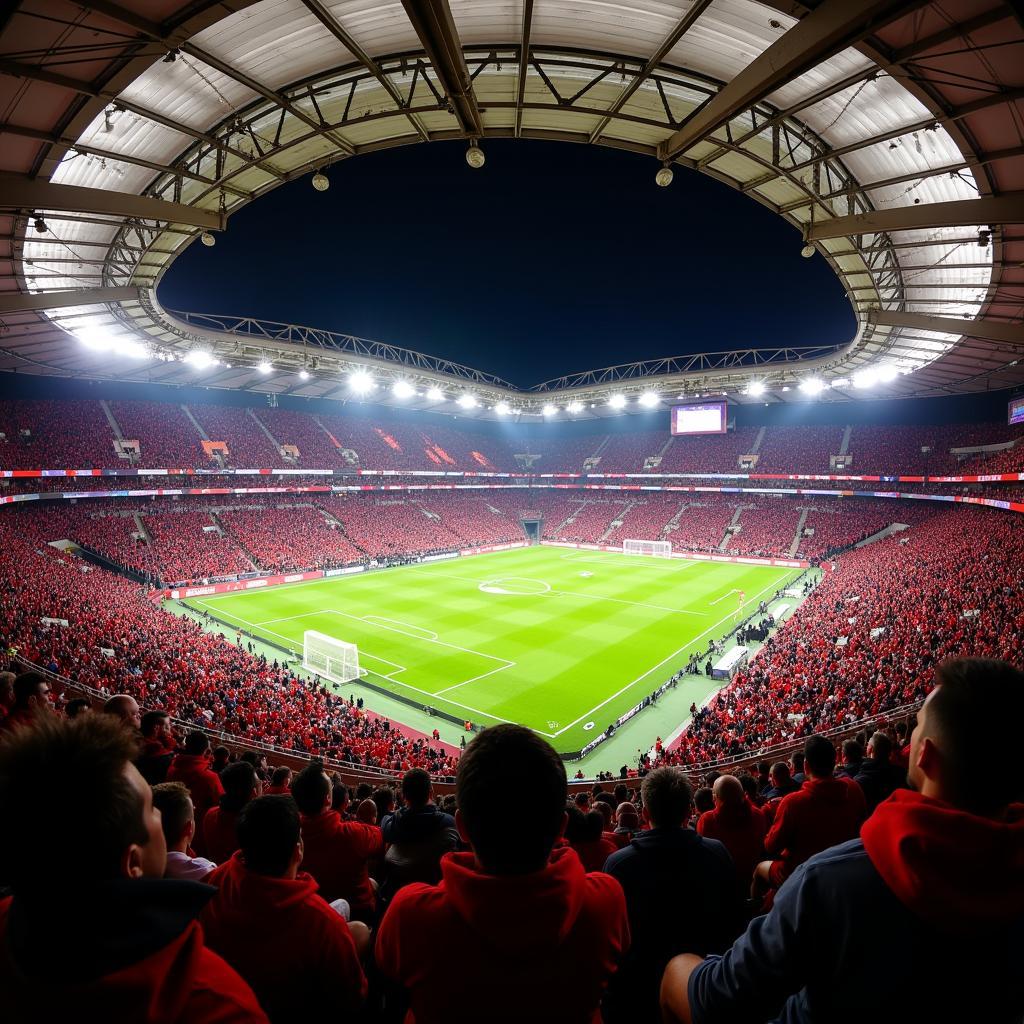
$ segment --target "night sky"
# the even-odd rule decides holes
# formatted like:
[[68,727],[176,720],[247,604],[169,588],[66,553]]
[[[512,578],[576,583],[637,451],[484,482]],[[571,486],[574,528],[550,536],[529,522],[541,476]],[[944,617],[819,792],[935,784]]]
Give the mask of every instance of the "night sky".
[[836,276],[822,258],[801,259],[799,232],[759,204],[706,176],[676,167],[674,183],[665,190],[654,185],[655,161],[610,149],[533,141],[487,140],[485,168],[475,171],[465,164],[463,143],[416,145],[344,160],[329,169],[330,190],[317,194],[306,177],[269,193],[233,216],[212,250],[195,243],[172,266],[158,289],[165,308],[244,315],[334,329],[461,361],[525,387],[564,373],[646,358],[751,346],[834,344],[850,340],[856,321]]

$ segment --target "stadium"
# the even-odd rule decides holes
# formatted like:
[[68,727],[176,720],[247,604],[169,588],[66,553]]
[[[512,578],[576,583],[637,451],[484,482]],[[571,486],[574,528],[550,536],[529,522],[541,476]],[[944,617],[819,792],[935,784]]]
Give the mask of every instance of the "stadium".
[[[788,1021],[1022,1019],[1024,793],[1012,730],[1024,711],[1024,527],[1024,11],[1010,0],[343,0],[19,1],[0,15],[0,802],[9,833],[0,852],[0,1010],[5,1020],[299,1021],[326,1014],[358,1020]],[[956,950],[960,971],[937,970],[934,934]],[[51,945],[56,916],[70,923],[62,951]]]

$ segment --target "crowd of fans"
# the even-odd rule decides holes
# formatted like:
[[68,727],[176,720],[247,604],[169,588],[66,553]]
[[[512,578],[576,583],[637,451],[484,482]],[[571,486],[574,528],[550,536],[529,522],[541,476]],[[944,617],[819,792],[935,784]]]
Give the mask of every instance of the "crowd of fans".
[[740,527],[738,532],[732,534],[726,547],[727,553],[760,556],[767,556],[775,554],[788,554],[795,539],[801,512],[800,503],[783,498],[772,500],[762,500],[752,503],[745,503],[736,524]]

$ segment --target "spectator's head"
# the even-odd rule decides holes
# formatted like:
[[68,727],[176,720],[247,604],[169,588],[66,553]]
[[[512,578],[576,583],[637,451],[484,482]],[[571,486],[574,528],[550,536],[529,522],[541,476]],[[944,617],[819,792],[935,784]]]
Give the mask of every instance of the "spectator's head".
[[[761,792],[758,783],[758,779],[745,771],[739,778],[740,784],[746,795],[755,803],[759,801]],[[713,785],[709,788],[713,794]],[[696,803],[696,793],[695,795],[695,805]]]
[[[153,805],[150,788],[132,762],[137,755],[137,739],[122,723],[107,715],[87,715],[71,721],[53,716],[41,716],[32,727],[14,732],[0,744],[0,805],[4,810],[4,827],[19,841],[0,844],[0,876],[18,892],[52,893],[57,882],[64,891],[112,879],[162,878],[166,863],[166,848],[159,811]],[[66,799],[69,779],[75,781],[74,799]]]
[[[473,848],[477,861],[488,873],[502,875],[521,875],[542,869],[566,824],[567,779],[563,763],[551,746],[530,730],[517,725],[505,724],[486,729],[469,744],[458,765],[456,781],[457,805],[456,822],[461,835]],[[522,801],[524,791],[530,798]]]
[[152,790],[153,805],[161,812],[162,828],[168,851],[185,852],[192,841],[195,831],[194,808],[188,788],[181,782],[166,782],[154,786]]
[[150,710],[143,714],[141,720],[141,733],[144,738],[162,743],[169,743],[173,741],[173,734],[171,730],[170,718],[167,712],[159,710]]
[[14,682],[17,676],[12,672],[4,671],[0,673],[0,706],[7,708],[13,707],[14,702]]
[[231,753],[228,747],[219,744],[213,751],[211,769],[218,774],[231,762]]
[[815,778],[827,778],[832,776],[835,766],[836,753],[833,744],[824,737],[815,735],[808,738],[804,747],[804,757],[807,774]]
[[619,783],[614,788],[613,794],[614,798],[614,806],[617,806],[622,803],[628,802],[630,798],[630,793],[628,788],[625,784]]
[[791,776],[789,762],[781,761],[773,764],[770,773],[770,777],[772,785],[777,788],[782,788],[788,786],[791,782]]
[[761,762],[758,762],[756,767],[758,776],[762,783],[767,781],[770,773],[770,764],[766,760]]
[[599,839],[603,830],[603,819],[599,812],[593,811],[585,812],[574,802],[570,802],[567,806],[568,819],[565,834],[568,841],[573,845],[595,841]]
[[313,762],[294,777],[292,785],[292,795],[300,812],[308,817],[318,816],[331,808],[332,798],[332,783],[321,762]]
[[747,797],[742,784],[737,777],[730,775],[722,775],[716,781],[712,791],[715,807],[736,807],[742,805]]
[[339,774],[335,773],[331,776],[332,788],[332,794],[331,805],[332,809],[343,815],[346,813],[350,802],[350,794],[347,786]]
[[842,747],[843,764],[847,765],[858,765],[863,759],[864,751],[862,744],[856,739],[848,739],[843,742]]
[[573,798],[573,802],[575,806],[585,813],[590,809],[590,797],[588,793],[584,792],[577,792]]
[[431,801],[432,795],[431,779],[428,772],[420,768],[415,768],[407,771],[402,780],[402,793],[405,803],[411,808],[416,809],[424,807]]
[[237,825],[237,835],[240,849],[247,869],[259,874],[277,878],[295,878],[303,855],[299,812],[293,800],[283,795],[260,796],[249,803],[241,812]]
[[[696,790],[693,797],[694,809],[698,815],[705,813],[714,809],[714,805],[713,788],[704,785]],[[754,785],[756,794],[756,779],[749,775],[745,778],[750,778]]]
[[287,766],[282,766],[274,769],[271,778],[271,785],[280,788],[290,788],[293,775],[292,769]]
[[394,790],[389,786],[383,786],[374,791],[371,798],[377,806],[377,814],[378,820],[382,820],[385,815],[393,812],[395,807],[395,797]]
[[85,698],[78,697],[69,701],[65,707],[65,715],[70,719],[74,719],[90,712],[91,706],[89,701]]
[[641,791],[645,814],[654,828],[680,828],[688,820],[691,812],[693,794],[690,785],[681,771],[670,767],[662,767],[649,772],[643,780]]
[[356,788],[355,797],[357,804],[372,797],[373,789],[369,783],[364,782],[359,784]]
[[254,767],[249,761],[238,761],[226,767],[220,777],[225,792],[220,799],[221,810],[236,813],[240,812],[248,803],[260,794],[259,780]]
[[199,730],[193,730],[186,736],[184,744],[184,751],[186,755],[201,756],[207,754],[210,747],[210,742],[207,734]]
[[103,712],[120,720],[128,726],[139,729],[141,725],[141,711],[137,702],[133,697],[125,694],[118,694],[108,698],[103,707]]
[[1004,738],[1002,742],[992,742],[992,714],[995,709],[1003,721],[1014,723],[1024,719],[1024,673],[1003,661],[971,658],[945,661],[936,666],[936,686],[922,706],[911,739],[909,782],[924,795],[945,801],[963,810],[980,815],[995,815],[1023,795],[1016,745]]
[[792,769],[793,776],[804,773],[805,765],[805,760],[803,752],[794,752],[790,758]]
[[44,676],[36,672],[30,671],[17,675],[13,685],[14,699],[13,710],[25,712],[35,712],[41,710],[51,710],[49,698],[50,688]]
[[603,829],[606,831],[612,827],[613,809],[608,801],[600,800],[595,800],[593,804],[593,812],[597,813],[601,816],[603,824]]
[[868,749],[869,755],[873,760],[883,763],[888,763],[891,757],[893,746],[892,740],[885,732],[877,731],[872,736],[868,742]]
[[372,799],[365,799],[359,802],[356,812],[356,820],[369,825],[377,825],[377,806]]

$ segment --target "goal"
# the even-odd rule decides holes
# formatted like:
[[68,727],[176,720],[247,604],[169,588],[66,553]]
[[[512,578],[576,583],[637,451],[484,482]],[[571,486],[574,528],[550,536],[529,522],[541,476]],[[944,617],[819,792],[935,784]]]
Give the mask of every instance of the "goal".
[[646,555],[656,557],[671,558],[672,547],[669,541],[660,541],[629,539],[624,539],[622,549],[624,554]]
[[342,641],[316,631],[305,631],[303,641],[303,668],[338,683],[347,683],[360,677],[358,649],[355,644]]

